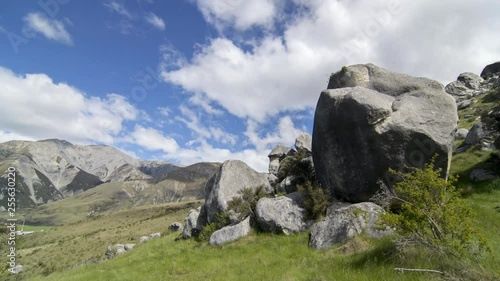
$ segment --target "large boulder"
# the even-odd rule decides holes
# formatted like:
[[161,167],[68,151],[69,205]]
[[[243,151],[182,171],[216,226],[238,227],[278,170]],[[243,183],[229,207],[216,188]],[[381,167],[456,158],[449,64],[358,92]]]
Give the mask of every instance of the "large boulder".
[[470,145],[478,144],[482,141],[481,140],[487,137],[488,133],[485,129],[484,127],[485,127],[483,123],[481,122],[477,122],[471,129],[468,133],[465,139],[465,144]]
[[250,223],[250,217],[248,217],[237,224],[224,227],[212,233],[209,240],[209,245],[218,245],[234,241],[241,238],[246,237],[249,233],[251,228]]
[[275,198],[261,198],[256,205],[256,219],[259,225],[262,230],[268,232],[289,234],[290,233],[303,231],[307,229],[308,225],[306,221],[306,212],[303,206],[303,195],[299,191],[288,195]]
[[298,152],[302,152],[306,155],[310,155],[310,154],[312,151],[312,136],[306,133],[302,133],[296,138],[295,143],[295,147]]
[[379,206],[370,202],[366,202],[343,206],[336,206],[329,211],[329,215],[312,226],[309,244],[310,248],[323,249],[331,247],[335,245],[344,243],[349,239],[358,234],[365,233],[370,237],[377,238],[393,233],[390,229],[381,227],[378,223],[379,217],[385,211]]
[[462,82],[458,81],[452,81],[452,82],[447,85],[446,84],[445,90],[448,94],[452,95],[456,100],[457,102],[462,101],[466,99],[472,98],[473,94],[473,91],[464,85]]
[[331,76],[327,90],[322,92],[317,105],[314,122],[312,146],[313,157],[316,174],[322,186],[338,199],[350,202],[367,202],[379,188],[378,180],[382,180],[391,188],[396,179],[387,169],[401,170],[404,165],[421,168],[436,154],[435,166],[443,169],[443,177],[447,176],[451,159],[453,141],[458,119],[455,100],[449,95],[445,93],[442,84],[426,78],[418,78],[389,71],[371,64],[345,67]]
[[480,76],[484,79],[487,79],[492,76],[496,74],[500,73],[500,62],[496,62],[486,66],[482,71]]
[[237,160],[229,160],[224,162],[215,176],[212,187],[208,188],[210,192],[207,196],[205,203],[207,223],[213,222],[217,213],[227,211],[227,202],[239,195],[238,192],[246,188],[250,188],[256,191],[258,187],[263,187],[266,193],[271,193],[272,189],[267,179],[266,175],[257,172],[241,161]]
[[457,81],[458,81],[465,85],[467,88],[471,89],[476,90],[480,88],[482,82],[484,81],[483,78],[482,78],[476,74],[468,72],[467,72],[460,74],[457,79]]

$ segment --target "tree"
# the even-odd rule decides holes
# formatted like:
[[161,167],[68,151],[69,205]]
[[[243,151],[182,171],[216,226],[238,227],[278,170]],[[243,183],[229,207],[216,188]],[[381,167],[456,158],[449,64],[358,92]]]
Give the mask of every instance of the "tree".
[[386,208],[388,212],[381,217],[383,223],[392,227],[399,236],[396,243],[401,247],[406,247],[410,245],[423,245],[438,253],[459,258],[472,255],[476,257],[480,250],[486,247],[484,240],[478,236],[478,231],[473,227],[472,220],[473,212],[471,208],[460,196],[460,192],[455,187],[456,178],[450,177],[448,181],[440,177],[441,169],[436,169],[432,161],[422,169],[413,169],[407,173],[397,172],[391,169],[390,172],[402,180],[395,185],[394,191],[390,190],[386,185],[381,182],[381,189],[371,200]]

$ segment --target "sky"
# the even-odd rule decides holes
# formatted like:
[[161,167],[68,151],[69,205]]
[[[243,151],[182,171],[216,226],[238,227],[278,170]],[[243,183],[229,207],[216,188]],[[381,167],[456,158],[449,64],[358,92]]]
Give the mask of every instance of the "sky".
[[86,0],[6,0],[0,3],[0,142],[12,140],[38,140],[56,138],[79,144],[99,144],[112,145],[132,156],[143,159],[168,161],[185,165],[203,161],[242,160],[258,171],[265,172],[268,168],[268,153],[277,143],[293,146],[295,138],[302,132],[311,134],[316,103],[322,90],[326,88],[329,76],[345,65],[371,63],[395,71],[434,79],[444,84],[451,82],[462,72],[480,73],[486,65],[500,60],[500,1],[496,0],[418,0],[166,0]]

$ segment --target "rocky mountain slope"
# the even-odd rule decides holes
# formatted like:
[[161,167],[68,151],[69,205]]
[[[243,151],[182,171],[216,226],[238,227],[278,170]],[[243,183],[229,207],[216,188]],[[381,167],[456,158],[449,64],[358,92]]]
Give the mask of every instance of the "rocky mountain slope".
[[[106,182],[119,182],[135,180],[142,180],[153,181],[158,180],[166,174],[179,168],[179,166],[167,162],[139,160],[129,156],[113,147],[101,145],[91,145],[85,146],[75,145],[63,140],[52,139],[33,142],[29,141],[11,141],[0,144],[0,170],[4,171],[11,167],[16,167],[16,187],[19,193],[17,197],[18,207],[31,207],[73,196]],[[0,193],[0,202],[4,203],[7,183],[6,174],[1,174],[0,183],[3,188]]]

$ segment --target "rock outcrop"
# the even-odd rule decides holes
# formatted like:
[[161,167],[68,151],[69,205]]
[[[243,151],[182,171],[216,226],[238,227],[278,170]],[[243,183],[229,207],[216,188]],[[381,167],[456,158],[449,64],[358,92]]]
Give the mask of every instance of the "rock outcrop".
[[248,188],[255,190],[262,186],[267,193],[271,193],[272,189],[265,175],[257,172],[241,161],[237,160],[228,160],[223,163],[219,171],[214,176],[213,180],[210,180],[211,186],[207,185],[206,189],[208,193],[205,203],[207,223],[213,222],[217,213],[227,211],[227,204],[233,197],[238,196],[238,191]]
[[381,207],[373,203],[367,202],[343,206],[333,206],[332,210],[329,210],[329,215],[312,226],[309,246],[318,249],[325,249],[340,244],[344,243],[349,239],[358,234],[365,233],[370,237],[378,238],[391,233],[390,229],[379,229],[378,223],[379,215],[385,213]]
[[277,175],[279,170],[280,164],[281,161],[286,157],[291,155],[295,152],[292,148],[279,144],[277,144],[268,155],[270,161],[269,166],[269,173],[275,175]]
[[311,154],[312,150],[312,136],[306,133],[302,133],[296,138],[295,143],[295,147],[297,151],[297,152],[301,152],[308,155]]
[[290,233],[303,231],[307,229],[308,225],[306,221],[306,212],[302,205],[303,200],[303,196],[299,191],[288,195],[275,198],[261,198],[256,205],[256,219],[259,225],[262,230],[268,232],[289,234]]
[[496,62],[486,66],[482,71],[480,75],[483,79],[487,79],[496,74],[500,73],[500,62]]
[[250,223],[250,217],[248,217],[237,224],[224,227],[212,233],[210,237],[209,244],[212,245],[218,245],[234,241],[241,238],[246,237],[249,233],[251,228]]
[[193,236],[196,236],[202,228],[203,226],[198,223],[199,218],[200,214],[200,211],[196,210],[191,210],[188,215],[185,219],[185,226],[184,224],[182,235],[184,239],[187,239]]
[[398,170],[405,164],[412,167],[422,167],[437,153],[435,165],[443,169],[443,176],[447,176],[456,126],[458,119],[455,100],[445,92],[441,83],[425,78],[418,78],[389,71],[371,64],[344,67],[338,72],[331,75],[328,89],[322,92],[317,105],[314,122],[312,150],[316,174],[323,187],[338,199],[353,202],[367,202],[379,188],[377,181],[382,180],[391,188],[395,180],[387,170],[391,168]]
[[168,226],[168,230],[175,232],[180,231],[184,230],[183,229],[183,225],[182,224],[178,222],[175,222],[173,223]]

